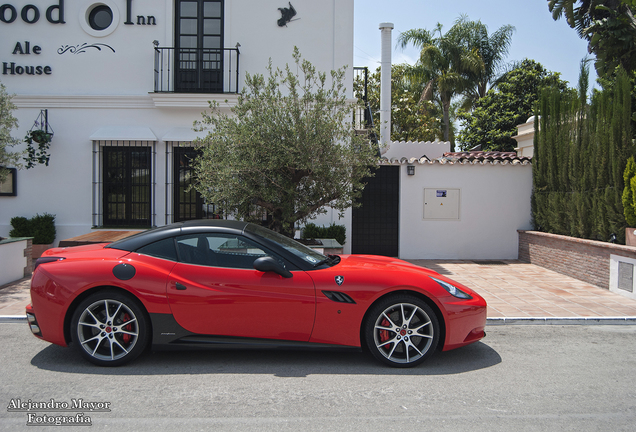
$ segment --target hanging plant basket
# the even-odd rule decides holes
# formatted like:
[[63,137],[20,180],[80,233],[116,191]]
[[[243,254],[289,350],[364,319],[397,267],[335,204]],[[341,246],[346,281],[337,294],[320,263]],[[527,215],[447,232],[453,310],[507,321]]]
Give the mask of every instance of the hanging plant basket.
[[34,130],[30,132],[30,133],[32,140],[33,141],[39,144],[43,144],[50,143],[54,133],[46,132],[43,130]]
[[27,153],[24,159],[27,169],[33,168],[38,164],[43,164],[48,167],[50,156],[48,152],[54,132],[48,123],[48,110],[41,110],[40,114],[34,123],[33,127],[27,133],[24,140],[27,144]]

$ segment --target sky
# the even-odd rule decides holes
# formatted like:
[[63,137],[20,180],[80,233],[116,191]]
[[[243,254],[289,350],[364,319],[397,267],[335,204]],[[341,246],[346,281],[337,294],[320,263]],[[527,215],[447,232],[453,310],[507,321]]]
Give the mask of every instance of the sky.
[[[570,28],[564,19],[554,21],[548,7],[548,0],[354,0],[354,66],[367,66],[374,71],[380,64],[381,51],[379,23],[388,22],[395,24],[392,34],[392,64],[406,63],[414,64],[419,55],[419,50],[411,46],[403,50],[395,45],[400,33],[412,29],[423,28],[432,31],[438,22],[443,25],[442,32],[448,31],[460,15],[466,15],[471,20],[475,21],[479,20],[486,25],[490,34],[505,25],[513,25],[516,29],[513,35],[507,62],[520,61],[526,58],[538,61],[549,71],[561,73],[561,78],[569,82],[570,87],[576,87],[578,79],[581,60],[587,55],[587,42],[579,38],[575,29]],[[590,88],[593,86],[596,76],[592,62],[590,66]]]

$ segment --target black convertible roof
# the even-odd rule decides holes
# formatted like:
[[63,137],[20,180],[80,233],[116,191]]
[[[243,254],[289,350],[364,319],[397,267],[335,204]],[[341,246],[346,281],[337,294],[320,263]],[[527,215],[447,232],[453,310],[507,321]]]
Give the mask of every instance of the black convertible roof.
[[248,224],[247,222],[217,219],[206,219],[202,220],[194,220],[176,223],[148,230],[112,243],[105,247],[132,252],[149,244],[171,237],[178,235],[208,232],[221,232],[242,233]]

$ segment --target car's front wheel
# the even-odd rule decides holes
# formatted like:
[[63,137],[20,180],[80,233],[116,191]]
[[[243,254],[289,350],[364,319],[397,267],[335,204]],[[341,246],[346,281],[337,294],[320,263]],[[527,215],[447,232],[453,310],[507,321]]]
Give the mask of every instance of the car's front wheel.
[[75,310],[71,323],[72,337],[74,344],[84,358],[95,364],[103,366],[119,366],[136,358],[146,347],[149,334],[149,326],[145,313],[137,303],[128,295],[112,290],[105,290],[93,294],[82,301]]
[[421,300],[413,296],[407,295],[395,295],[386,298],[373,306],[365,323],[364,335],[367,348],[374,357],[382,362],[395,367],[411,367],[420,364],[433,354],[437,346],[440,332],[437,318],[431,307]]

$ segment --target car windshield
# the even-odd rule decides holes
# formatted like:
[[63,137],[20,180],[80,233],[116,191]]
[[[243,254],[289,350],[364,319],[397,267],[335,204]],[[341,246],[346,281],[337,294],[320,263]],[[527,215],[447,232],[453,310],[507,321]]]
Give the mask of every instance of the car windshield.
[[260,226],[252,224],[249,224],[245,229],[245,231],[252,233],[275,243],[279,245],[288,251],[299,257],[309,264],[316,266],[320,263],[326,263],[329,259],[324,255],[290,238]]

